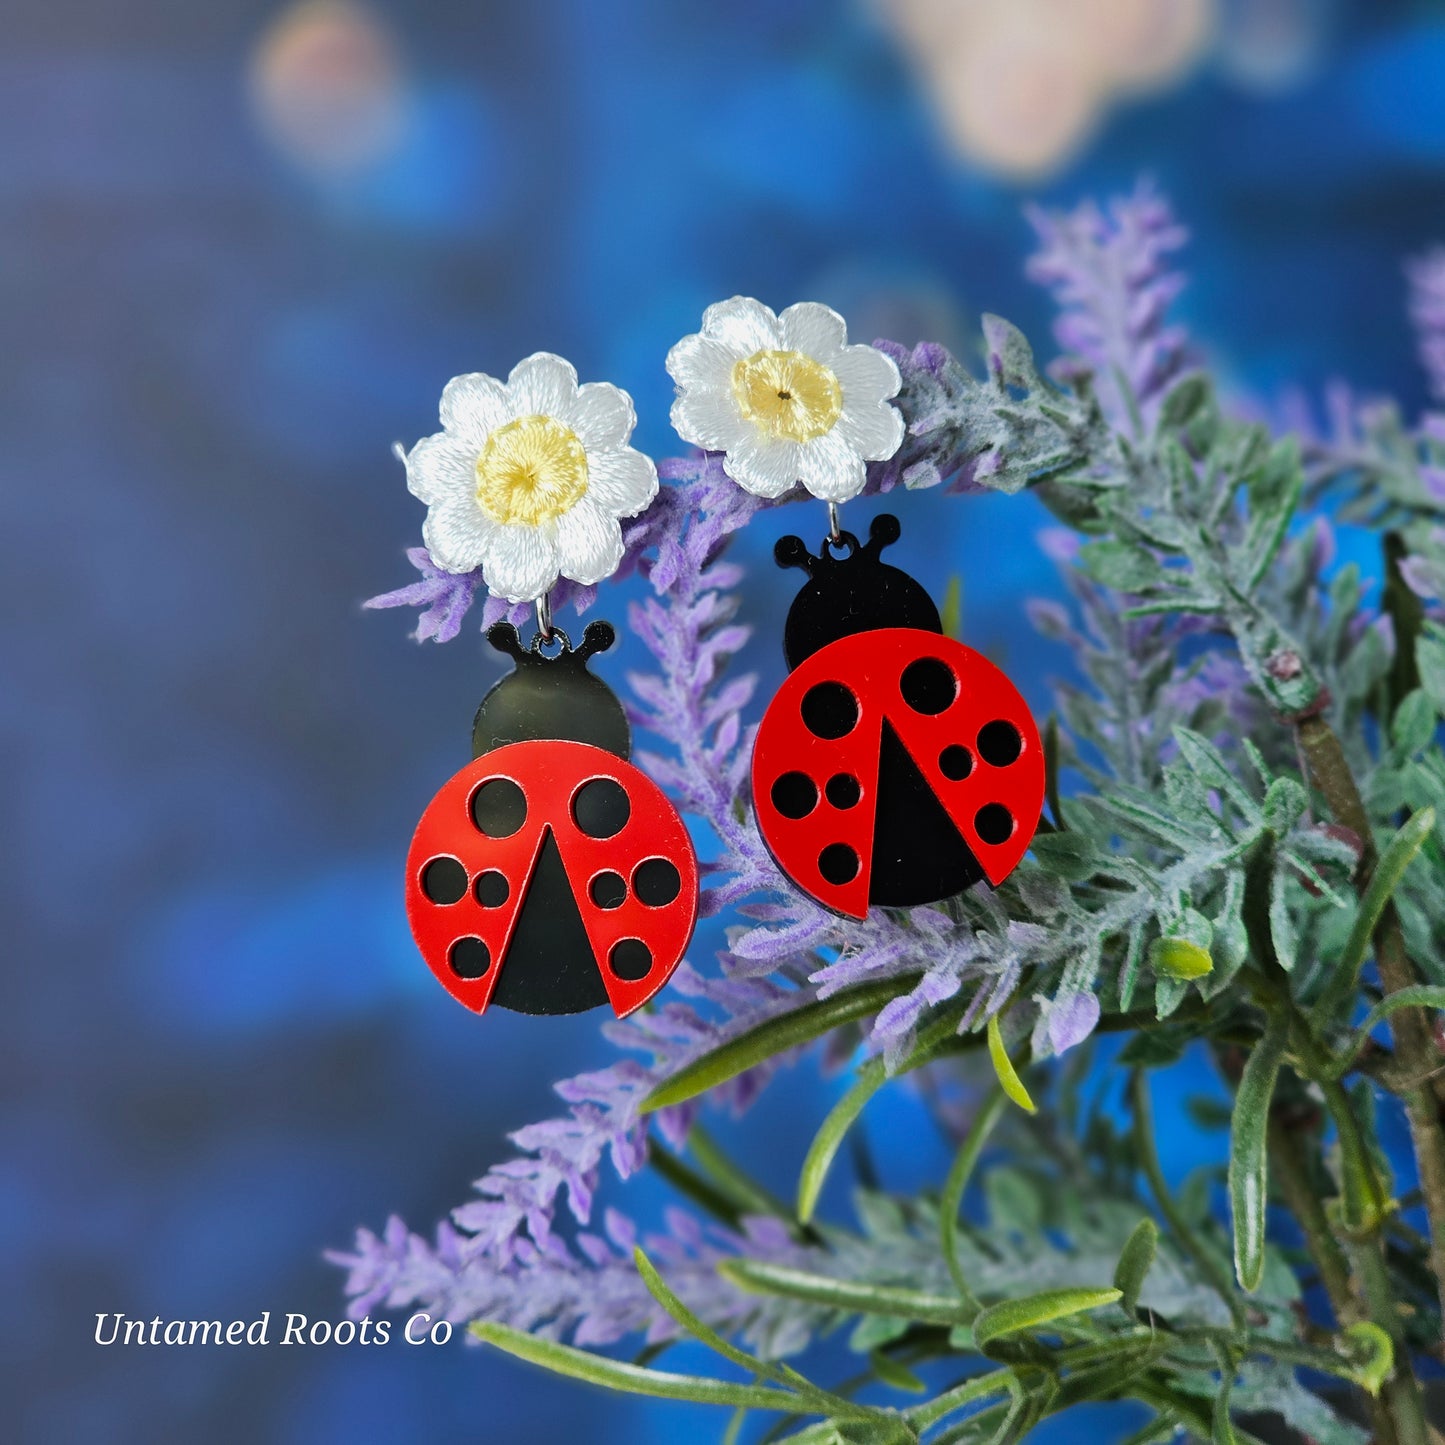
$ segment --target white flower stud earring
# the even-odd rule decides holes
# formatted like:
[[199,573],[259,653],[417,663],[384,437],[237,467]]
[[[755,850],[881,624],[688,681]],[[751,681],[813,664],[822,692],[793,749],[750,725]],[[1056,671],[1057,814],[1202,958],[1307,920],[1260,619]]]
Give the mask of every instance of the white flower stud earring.
[[856,496],[866,484],[866,462],[893,457],[904,437],[904,418],[890,402],[901,386],[900,372],[891,358],[870,345],[848,345],[846,325],[841,315],[819,303],[801,302],[778,314],[752,298],[736,297],[707,308],[700,332],[683,338],[670,350],[666,365],[679,390],[670,419],[681,438],[710,451],[723,452],[725,473],[753,495],[777,499],[799,482],[815,497],[835,505]]
[[560,577],[593,585],[615,571],[624,553],[619,520],[641,513],[657,494],[658,480],[654,462],[628,444],[636,419],[631,397],[622,389],[601,381],[580,385],[572,364],[550,353],[535,353],[517,364],[505,382],[480,372],[456,377],[445,387],[439,409],[443,430],[420,441],[405,457],[408,488],[429,507],[422,534],[433,562],[447,572],[466,573],[480,569],[489,590],[513,603],[539,601]]

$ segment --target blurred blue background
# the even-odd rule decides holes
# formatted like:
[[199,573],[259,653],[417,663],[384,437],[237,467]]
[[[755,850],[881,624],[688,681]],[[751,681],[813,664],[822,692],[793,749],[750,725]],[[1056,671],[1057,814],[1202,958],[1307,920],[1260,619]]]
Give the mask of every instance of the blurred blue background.
[[[611,1058],[594,1015],[563,1021],[465,1014],[414,956],[402,914],[398,869],[420,806],[466,756],[472,708],[495,673],[472,626],[445,649],[410,643],[410,615],[359,612],[360,599],[408,581],[421,515],[388,448],[430,432],[445,379],[552,348],[637,398],[643,448],[670,453],[664,352],[712,300],[743,291],[778,305],[813,297],[843,309],[857,338],[937,339],[970,356],[980,309],[1011,316],[1049,353],[1047,300],[1024,280],[1027,198],[1062,204],[1155,175],[1194,232],[1181,311],[1236,389],[1266,397],[1338,376],[1421,403],[1399,263],[1445,230],[1445,23],[1434,6],[1339,0],[1054,0],[1077,34],[1023,0],[685,0],[260,4],[11,0],[0,62],[0,463],[7,562],[0,574],[8,976],[0,1162],[4,1438],[31,1441],[657,1441],[714,1436],[720,1416],[599,1397],[466,1348],[99,1349],[95,1313],[229,1318],[292,1310],[339,1319],[341,1276],[319,1256],[394,1210],[428,1228],[507,1147],[504,1132],[553,1111],[550,1080]],[[963,571],[969,641],[1003,654],[1035,702],[1062,660],[1029,639],[1020,600],[1059,589],[1031,540],[1042,516],[1030,503],[903,497],[908,565],[936,588]],[[777,1083],[745,1135],[763,1176],[782,1188],[836,1086],[802,1074]],[[920,1105],[904,1096],[872,1121],[881,1164],[905,1187],[938,1179],[945,1155]],[[786,583],[760,565],[750,600],[755,664],[773,683]],[[1161,1084],[1161,1129],[1171,1174],[1213,1154]],[[1124,1416],[1069,1417],[1074,1438],[1114,1439]],[[644,1217],[660,1202],[646,1182],[626,1195]]]

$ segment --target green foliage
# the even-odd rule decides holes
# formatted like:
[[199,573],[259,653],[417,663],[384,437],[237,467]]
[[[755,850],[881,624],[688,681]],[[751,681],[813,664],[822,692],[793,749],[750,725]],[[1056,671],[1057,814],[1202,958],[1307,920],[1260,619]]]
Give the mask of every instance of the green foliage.
[[[695,1175],[673,1158],[669,1178],[731,1229],[760,1214],[780,1216],[793,1252],[773,1258],[743,1242],[716,1270],[758,1321],[787,1321],[751,1353],[708,1322],[640,1252],[636,1267],[665,1318],[748,1378],[735,1381],[665,1373],[495,1325],[476,1326],[481,1338],[537,1364],[621,1390],[733,1406],[728,1441],[745,1439],[751,1410],[781,1417],[770,1437],[815,1445],[1022,1441],[1037,1422],[1082,1402],[1135,1399],[1152,1411],[1132,1445],[1187,1436],[1233,1445],[1261,1415],[1323,1445],[1428,1445],[1415,1361],[1440,1335],[1440,1276],[1445,1267],[1445,1143],[1436,1013],[1445,1009],[1445,628],[1405,582],[1434,566],[1445,580],[1445,507],[1426,481],[1445,449],[1382,408],[1345,458],[1226,415],[1204,375],[1183,377],[1144,420],[1111,426],[1085,377],[1062,389],[1045,379],[1019,332],[988,317],[985,378],[950,374],[948,402],[923,430],[998,491],[1032,488],[1082,539],[1069,582],[1086,624],[1040,618],[1073,647],[1081,676],[1060,686],[1046,735],[1050,827],[1006,883],[898,917],[913,946],[877,973],[731,1037],[652,1088],[643,1113],[684,1103],[828,1035],[852,1048],[860,1022],[907,1007],[914,1022],[867,1056],[818,1128],[799,1170],[795,1215],[749,1182],[694,1125]],[[968,1102],[951,1169],[929,1191],[905,1197],[871,1182],[855,1192],[852,1223],[821,1217],[822,1187],[872,1121],[871,1100],[907,1076],[932,1100],[961,1089]],[[1191,1100],[1190,1115],[1220,1145],[1219,1159],[1175,1188],[1165,1175],[1152,1119],[1151,1088],[1188,1053],[1215,1066],[1220,1096]],[[1343,518],[1379,530],[1393,638],[1375,622],[1358,568],[1322,572],[1310,512],[1327,493]],[[1088,992],[1100,1003],[1098,1032],[1125,1034],[1114,1075],[1127,1080],[1127,1123],[1114,1092],[1080,1089],[1087,1046],[1055,1063],[1051,1019]],[[802,1340],[845,1329],[861,1364],[857,1378],[827,1389],[770,1356],[768,1339]],[[1375,1136],[1376,1106],[1409,1121],[1415,1164],[1397,1188]],[[970,966],[920,1002],[916,992],[950,948]],[[1240,675],[1232,689],[1210,682],[1222,658]]]

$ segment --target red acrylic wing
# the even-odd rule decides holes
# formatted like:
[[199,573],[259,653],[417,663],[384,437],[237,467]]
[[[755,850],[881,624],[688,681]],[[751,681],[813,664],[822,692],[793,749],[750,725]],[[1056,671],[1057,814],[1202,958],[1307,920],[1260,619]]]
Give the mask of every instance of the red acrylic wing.
[[867,914],[881,748],[887,722],[990,882],[996,886],[1016,867],[1029,847],[1041,813],[1045,788],[1043,750],[1036,725],[1022,697],[1003,672],[978,653],[945,636],[910,628],[885,628],[845,636],[808,657],[789,675],[767,709],[756,740],[751,771],[755,807],[762,838],[783,870],[803,890],[844,915],[862,919]]
[[619,1018],[636,1009],[661,989],[683,956],[697,919],[698,871],[692,841],[676,809],[652,780],[617,755],[583,743],[549,739],[508,744],[473,761],[443,785],[420,819],[407,858],[406,910],[416,942],[436,977],[458,1001],[480,1014],[494,995],[548,831],[554,838],[608,997]]

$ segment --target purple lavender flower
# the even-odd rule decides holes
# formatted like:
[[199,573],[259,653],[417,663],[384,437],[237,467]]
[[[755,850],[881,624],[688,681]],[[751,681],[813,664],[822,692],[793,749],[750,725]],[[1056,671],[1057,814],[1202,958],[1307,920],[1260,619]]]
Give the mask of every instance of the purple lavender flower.
[[1427,376],[1432,396],[1445,401],[1445,246],[1437,246],[1406,264],[1406,272],[1410,287],[1409,315],[1416,331],[1419,357]]
[[1091,200],[1066,213],[1031,207],[1027,213],[1043,245],[1027,264],[1030,278],[1049,288],[1061,309],[1053,331],[1065,353],[1054,372],[1065,380],[1082,371],[1089,371],[1106,414],[1117,427],[1132,431],[1131,402],[1148,428],[1164,395],[1193,363],[1185,332],[1167,321],[1168,309],[1185,284],[1184,276],[1170,267],[1168,257],[1188,240],[1167,203],[1145,182],[1132,195],[1115,199],[1104,212]]

